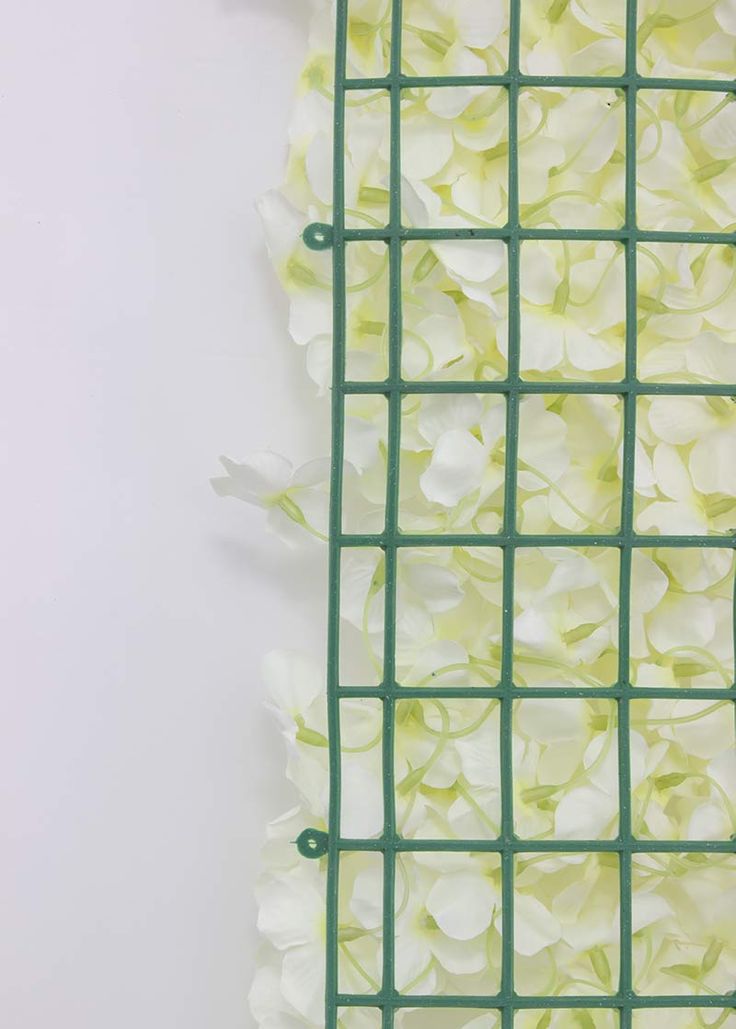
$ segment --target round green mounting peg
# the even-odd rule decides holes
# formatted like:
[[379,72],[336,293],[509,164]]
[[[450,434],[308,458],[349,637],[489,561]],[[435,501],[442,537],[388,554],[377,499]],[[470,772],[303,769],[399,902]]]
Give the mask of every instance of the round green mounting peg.
[[311,859],[317,859],[322,857],[328,852],[328,834],[322,831],[310,828],[303,831],[296,840],[297,849],[303,857]]
[[311,223],[303,230],[303,239],[308,248],[316,251],[330,249],[333,242],[333,233],[332,226],[325,223]]

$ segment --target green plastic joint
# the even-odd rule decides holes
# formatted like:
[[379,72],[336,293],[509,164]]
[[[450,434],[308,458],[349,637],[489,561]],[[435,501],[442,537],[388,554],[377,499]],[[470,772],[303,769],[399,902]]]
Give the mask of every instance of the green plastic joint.
[[297,848],[301,856],[310,859],[318,859],[326,855],[328,848],[328,833],[312,828],[306,828],[299,836],[296,841]]
[[307,225],[303,232],[302,237],[307,247],[312,250],[317,251],[327,250],[331,248],[333,244],[333,229],[329,224],[323,223],[312,223]]

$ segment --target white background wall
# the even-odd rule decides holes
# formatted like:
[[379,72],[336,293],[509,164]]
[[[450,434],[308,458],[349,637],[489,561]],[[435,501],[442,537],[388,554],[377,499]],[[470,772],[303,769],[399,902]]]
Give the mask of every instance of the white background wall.
[[264,534],[262,513],[215,497],[207,483],[221,451],[236,457],[258,447],[273,447],[301,460],[327,451],[298,354],[286,338],[283,302],[266,260],[253,200],[281,177],[293,91],[306,44],[307,0],[0,0],[0,403],[3,499],[0,505],[0,690],[0,1025],[5,1029],[230,1029],[252,1025],[245,1001],[255,944],[252,890],[265,821],[290,803],[277,731],[261,706],[260,657],[285,639],[319,656],[324,644],[320,560],[293,556]]

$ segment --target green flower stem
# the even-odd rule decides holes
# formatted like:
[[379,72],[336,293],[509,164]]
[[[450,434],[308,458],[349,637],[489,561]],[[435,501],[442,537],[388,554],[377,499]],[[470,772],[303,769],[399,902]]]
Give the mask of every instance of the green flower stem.
[[349,946],[346,942],[341,942],[339,945],[341,952],[358,974],[375,993],[380,992],[380,985],[363,967],[353,954]]
[[424,353],[426,358],[426,365],[418,372],[411,378],[418,379],[425,377],[434,370],[434,356],[430,347],[420,335],[412,330],[405,328],[403,334],[404,340],[413,339]]
[[453,553],[453,558],[461,568],[469,574],[471,578],[484,583],[496,583],[501,582],[503,577],[502,573],[493,576],[482,574],[477,566],[486,564],[479,559],[473,559],[466,551],[461,548],[454,548]]
[[724,706],[729,705],[733,702],[725,699],[716,702],[700,711],[689,716],[683,716],[671,718],[631,718],[631,725],[670,725],[692,723],[704,717],[705,717]]
[[607,110],[606,114],[599,120],[591,133],[587,136],[582,144],[560,165],[550,169],[549,174],[550,178],[558,176],[568,170],[576,161],[584,151],[589,144],[591,139],[601,130],[610,116],[625,103],[625,97],[618,97]]
[[433,956],[422,971],[412,980],[402,988],[402,993],[410,993],[422,980],[426,978],[436,965],[436,960]]
[[715,117],[733,101],[733,94],[727,93],[719,103],[699,119],[688,126],[683,126],[680,118],[676,115],[675,120],[683,133],[688,133],[701,128]]
[[384,222],[364,212],[350,209],[346,209],[345,212],[346,216],[351,216],[356,219],[361,220],[371,227],[379,229],[383,227]]
[[662,653],[661,656],[668,659],[681,655],[689,657],[693,653],[698,655],[703,658],[703,664],[715,670],[721,677],[725,686],[730,686],[732,677],[726,670],[724,666],[718,661],[714,654],[700,647],[694,646],[684,646],[680,647],[676,647]]
[[[478,730],[486,721],[496,706],[496,701],[491,701],[485,708],[480,716],[471,723],[458,730],[452,730],[442,731],[434,729],[428,725],[424,719],[422,709],[422,728],[430,735],[454,740],[464,738]],[[447,724],[449,725],[449,714],[444,704],[436,700],[429,701],[441,712],[441,717],[447,715]]]
[[640,91],[637,98],[638,105],[649,117],[649,123],[654,126],[656,135],[655,144],[651,152],[642,157],[637,157],[637,165],[640,166],[649,162],[657,156],[660,152],[663,140],[663,132],[660,118],[652,108],[643,98]]
[[[537,666],[550,668],[558,672],[562,672],[562,667],[558,661],[524,653],[522,648],[514,660]],[[575,679],[589,686],[599,686],[602,684],[593,677],[575,669]]]
[[282,510],[289,518],[308,532],[323,542],[328,542],[328,537],[315,528],[306,518],[302,510],[294,500],[287,493],[283,493],[276,499],[275,506]]
[[[569,197],[583,198],[586,202],[590,202],[591,198],[585,191],[569,189],[557,192],[536,203],[528,205],[522,205],[524,209],[523,223],[528,227],[535,227],[531,219],[544,216],[546,208],[557,200]],[[620,215],[614,204],[597,197],[593,201],[618,219]]]
[[559,486],[551,479],[538,469],[519,458],[518,463],[519,470],[527,471],[538,477],[548,488],[552,492],[580,519],[585,522],[591,527],[595,527],[600,531],[604,533],[611,532],[611,527],[596,520],[592,514],[584,512],[570,501]]
[[568,300],[568,304],[573,307],[581,308],[587,306],[595,300],[600,292],[607,276],[614,266],[621,252],[617,246],[615,246],[614,252],[604,268],[597,284],[589,295],[583,301]]
[[424,764],[415,769],[412,769],[396,787],[398,794],[406,793],[420,785],[422,780],[426,774],[438,761],[449,741],[448,729],[450,722],[448,712],[443,705],[436,703],[443,725],[443,732],[434,734],[437,738],[436,746]]
[[540,108],[541,112],[541,116],[537,125],[525,136],[520,138],[518,144],[520,148],[522,147],[534,139],[547,125],[549,112],[547,108]]
[[378,269],[366,279],[358,283],[346,286],[346,292],[350,293],[354,293],[366,290],[378,282],[385,273],[388,267],[388,250],[384,247],[385,251],[379,260],[380,263]]
[[467,780],[461,775],[456,781],[454,785],[455,790],[475,812],[480,822],[488,828],[489,832],[489,838],[494,838],[499,835],[500,827],[492,821],[476,799],[472,795],[471,791],[466,784]]
[[377,746],[382,741],[382,727],[373,738],[368,742],[359,746],[342,746],[341,751],[346,754],[354,754],[365,753]]

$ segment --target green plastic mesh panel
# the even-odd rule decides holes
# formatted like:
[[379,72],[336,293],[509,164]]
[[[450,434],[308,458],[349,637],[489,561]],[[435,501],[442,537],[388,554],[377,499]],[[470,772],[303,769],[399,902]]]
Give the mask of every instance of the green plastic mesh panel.
[[[632,835],[630,772],[630,701],[633,696],[736,700],[736,688],[632,688],[629,670],[631,568],[633,548],[662,546],[662,537],[635,534],[633,516],[637,397],[647,395],[735,396],[736,385],[644,383],[637,380],[637,243],[652,242],[735,244],[735,233],[643,231],[637,227],[636,194],[637,95],[641,90],[672,89],[736,92],[736,82],[643,77],[637,73],[637,1],[628,0],[625,73],[620,76],[533,76],[520,73],[520,0],[510,1],[510,54],[507,74],[463,77],[409,77],[401,71],[402,0],[392,0],[391,67],[386,78],[346,78],[347,0],[337,0],[334,99],[334,224],[310,224],[303,237],[310,248],[333,251],[334,341],[332,393],[332,461],[329,566],[328,690],[330,775],[329,832],[306,830],[298,842],[303,856],[327,857],[326,1028],[336,1029],[341,1008],[377,1008],[384,1029],[392,1027],[398,1008],[456,1008],[499,1011],[503,1029],[512,1029],[515,1012],[527,1009],[617,1009],[622,1029],[630,1028],[634,1008],[734,1008],[735,995],[639,996],[634,992],[632,970],[632,856],[644,852],[736,853],[735,841],[701,842],[639,840]],[[397,854],[412,850],[496,853],[502,865],[502,946],[500,991],[494,996],[401,996],[394,986],[394,906]],[[618,855],[620,871],[620,974],[617,991],[611,996],[519,996],[514,985],[514,858],[516,853],[604,851]],[[551,697],[609,697],[618,706],[619,832],[615,839],[595,841],[519,840],[513,832],[512,719],[514,699],[536,695]],[[400,698],[415,697],[498,697],[501,709],[501,832],[498,840],[406,840],[397,835],[393,761],[395,708]],[[508,223],[501,228],[402,228],[400,121],[402,89],[461,85],[500,86],[508,92]],[[626,117],[625,220],[619,229],[535,229],[521,227],[519,212],[518,107],[520,90],[527,86],[613,88],[624,94]],[[509,295],[508,373],[503,381],[404,381],[401,370],[402,328],[401,264],[405,240],[497,239],[507,246]],[[503,552],[503,633],[501,682],[496,687],[402,687],[395,680],[397,554],[401,546],[495,546]],[[520,378],[520,245],[527,240],[617,240],[625,250],[627,285],[625,375],[620,382],[529,382]],[[398,529],[401,404],[405,394],[494,393],[506,398],[506,471],[503,530],[494,535],[403,535]],[[603,393],[621,396],[624,410],[623,483],[620,532],[610,535],[526,535],[517,531],[516,486],[520,397],[529,394]],[[619,681],[612,687],[521,687],[515,684],[513,662],[514,562],[518,547],[614,547],[620,554]],[[339,858],[346,851],[375,851],[383,856],[383,964],[381,990],[372,996],[340,994],[338,988],[338,912]],[[378,229],[346,228],[344,175],[345,99],[350,90],[385,89],[390,99],[390,193],[388,225]],[[379,688],[342,686],[339,676],[341,554],[345,548],[378,547],[385,556],[384,678]],[[388,403],[388,465],[385,531],[375,534],[344,534],[341,507],[344,442],[344,401],[351,394],[381,394]],[[383,705],[384,831],[379,839],[345,840],[339,834],[341,786],[340,740],[340,698],[379,697]],[[346,381],[346,249],[359,240],[383,241],[389,250],[389,376],[380,382]],[[734,536],[667,536],[667,547],[735,547]]]

